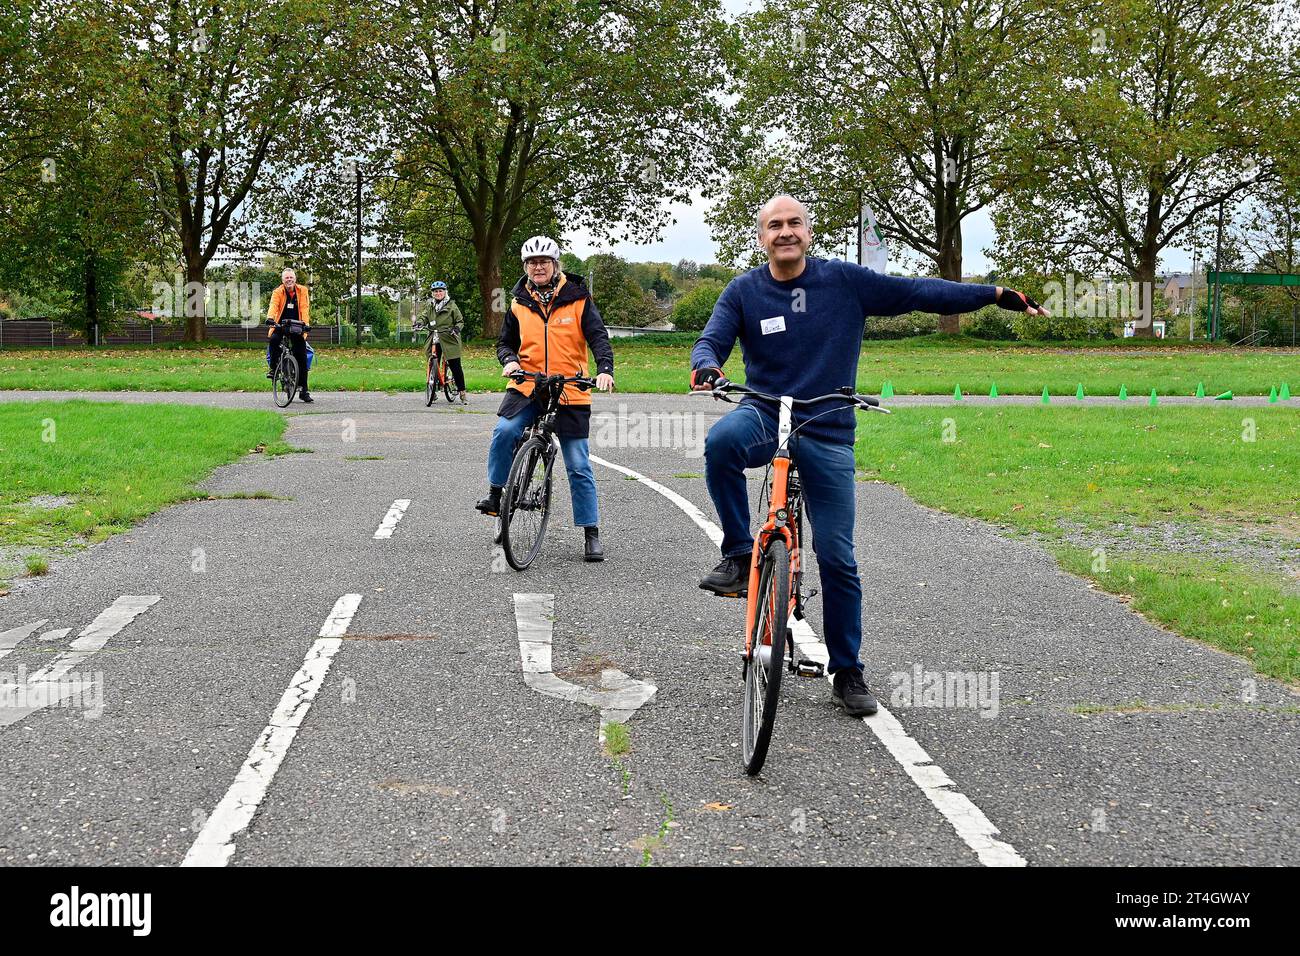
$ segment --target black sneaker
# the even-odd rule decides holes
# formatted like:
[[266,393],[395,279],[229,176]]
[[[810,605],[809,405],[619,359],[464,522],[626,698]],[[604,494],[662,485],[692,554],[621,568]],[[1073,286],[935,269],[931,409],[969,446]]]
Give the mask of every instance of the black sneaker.
[[301,391],[299,395],[299,400],[304,403],[312,403],[315,401],[307,391]]
[[852,667],[833,674],[833,698],[835,703],[843,707],[849,716],[859,718],[874,715],[878,709],[878,703],[865,681],[859,668]]
[[584,560],[588,562],[599,562],[604,560],[604,553],[597,526],[584,527],[585,540],[584,545]]
[[700,581],[699,587],[724,597],[740,597],[746,595],[749,575],[747,562],[742,556],[723,558],[717,567]]
[[478,502],[475,507],[481,513],[488,516],[496,516],[499,514],[502,491],[502,487],[491,487],[488,496]]
[[266,372],[266,376],[269,380],[274,378],[274,373],[272,370],[268,370],[267,374]]

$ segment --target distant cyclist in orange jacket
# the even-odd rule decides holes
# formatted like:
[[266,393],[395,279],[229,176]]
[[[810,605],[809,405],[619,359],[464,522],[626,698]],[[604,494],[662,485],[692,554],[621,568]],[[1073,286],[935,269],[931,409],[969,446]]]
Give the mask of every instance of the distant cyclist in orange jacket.
[[[267,313],[267,323],[272,326],[268,333],[269,342],[267,352],[268,378],[272,377],[272,369],[282,336],[289,333],[291,350],[298,364],[300,380],[300,400],[306,403],[314,402],[308,391],[308,368],[306,338],[310,323],[309,291],[307,287],[297,283],[295,270],[285,268],[282,274],[282,285],[277,287],[272,294]],[[291,324],[301,323],[302,331],[299,335],[288,331]]]

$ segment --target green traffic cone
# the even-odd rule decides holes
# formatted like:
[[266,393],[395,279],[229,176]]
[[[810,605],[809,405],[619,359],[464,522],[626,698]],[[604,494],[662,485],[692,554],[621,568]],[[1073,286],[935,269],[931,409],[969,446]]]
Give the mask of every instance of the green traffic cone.
[[1120,401],[1128,401],[1128,394],[1125,386],[1122,383],[1119,393],[1118,397]]
[[882,387],[880,397],[883,399],[888,399],[894,397],[894,389],[892,384],[892,380],[887,380]]
[[1050,404],[1050,397],[1048,387],[1044,386],[1041,399],[1041,404]]
[[957,385],[954,390],[953,397],[954,401],[961,401],[963,396],[962,395],[959,385]]
[[990,388],[989,397],[994,398],[1000,397],[995,383],[993,383]]
[[1155,388],[1153,388],[1150,395],[1149,404],[1150,406],[1154,407],[1158,405],[1157,393]]
[[1078,383],[1075,396],[1077,400],[1082,400],[1084,397],[1084,389],[1082,383]]
[[1279,399],[1283,401],[1288,401],[1291,397],[1289,386],[1286,382],[1282,382],[1281,389],[1279,395]]
[[1233,398],[1233,392],[1229,390],[1219,394],[1215,396],[1215,400],[1222,400],[1231,401]]
[[1205,391],[1203,382],[1200,382],[1196,391],[1195,397],[1200,398],[1204,398],[1206,394]]
[[1271,403],[1276,403],[1278,400],[1278,395],[1277,390],[1275,386],[1270,386],[1269,401]]

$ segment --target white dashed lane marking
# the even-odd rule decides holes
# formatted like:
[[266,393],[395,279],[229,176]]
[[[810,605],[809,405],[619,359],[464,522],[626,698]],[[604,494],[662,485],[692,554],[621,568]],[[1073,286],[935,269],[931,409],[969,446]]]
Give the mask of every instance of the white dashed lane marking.
[[384,539],[391,538],[398,523],[402,518],[411,503],[411,499],[397,499],[392,505],[373,536],[376,539]]
[[266,794],[279,767],[287,753],[327,674],[362,598],[360,594],[347,594],[338,599],[298,672],[294,676],[231,786],[209,818],[182,862],[182,866],[226,866],[235,851],[234,837],[248,827]]

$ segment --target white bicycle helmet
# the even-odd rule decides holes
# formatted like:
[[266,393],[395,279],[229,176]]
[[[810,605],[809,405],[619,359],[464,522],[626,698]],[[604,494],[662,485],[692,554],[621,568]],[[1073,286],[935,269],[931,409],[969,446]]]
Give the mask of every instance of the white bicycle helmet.
[[521,261],[526,262],[529,258],[544,257],[559,261],[561,253],[558,244],[547,236],[539,235],[528,239],[521,248]]

